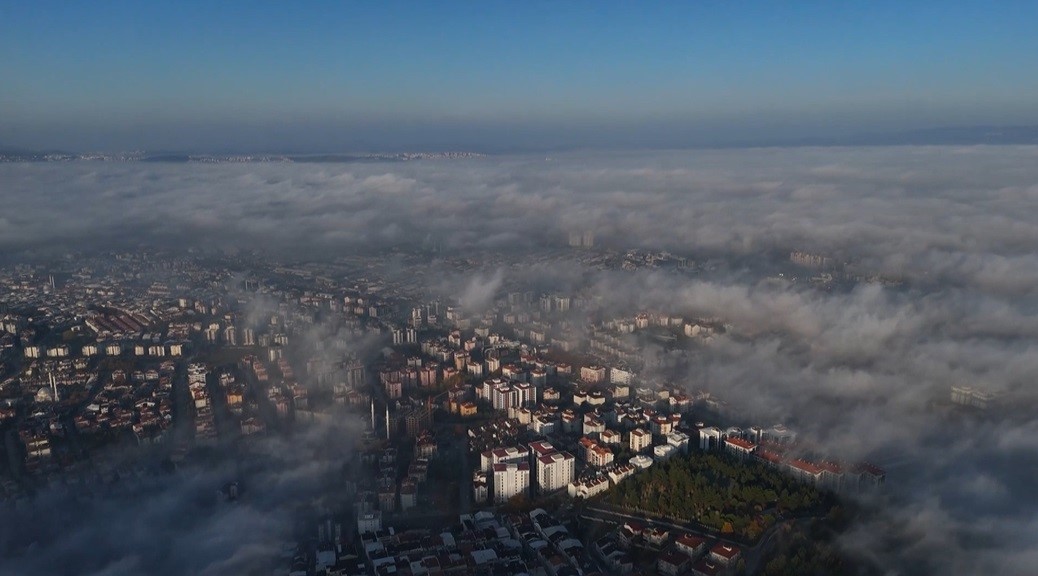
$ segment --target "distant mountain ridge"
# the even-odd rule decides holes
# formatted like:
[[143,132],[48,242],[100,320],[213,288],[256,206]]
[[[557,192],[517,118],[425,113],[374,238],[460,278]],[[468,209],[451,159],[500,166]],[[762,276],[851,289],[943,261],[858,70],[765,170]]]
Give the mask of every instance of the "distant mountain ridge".
[[[253,162],[301,162],[305,163],[428,160],[474,158],[485,157],[483,153],[463,151],[373,153],[251,154],[216,154],[177,152],[104,152],[82,153],[59,150],[32,150],[21,147],[0,145],[0,162],[89,161],[120,161],[230,163]],[[764,142],[748,140],[738,144],[687,146],[694,149],[711,148],[832,146],[927,145],[1038,145],[1038,125],[1014,126],[951,126],[891,132],[860,133],[845,137],[790,139]]]

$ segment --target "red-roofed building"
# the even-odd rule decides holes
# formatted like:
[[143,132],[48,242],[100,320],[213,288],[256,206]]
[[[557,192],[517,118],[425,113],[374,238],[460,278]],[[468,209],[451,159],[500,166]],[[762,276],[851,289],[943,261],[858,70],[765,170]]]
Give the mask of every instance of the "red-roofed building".
[[789,463],[789,468],[793,475],[799,479],[813,484],[817,484],[821,481],[822,473],[822,468],[813,463],[803,459],[796,459]]
[[481,453],[481,469],[490,472],[494,464],[500,463],[517,462],[524,462],[528,460],[531,452],[524,446],[511,446],[494,448]]
[[651,434],[647,430],[636,428],[629,433],[629,446],[631,450],[637,453],[642,451],[651,446],[652,438]]
[[774,467],[780,467],[783,462],[783,458],[780,454],[764,449],[759,448],[754,452],[754,456],[764,463]]
[[619,544],[624,547],[630,546],[636,539],[641,537],[644,527],[641,523],[634,521],[627,521],[620,529],[617,536]]
[[693,558],[702,553],[706,547],[706,539],[692,534],[687,534],[675,540],[675,547],[683,553]]
[[725,567],[707,557],[700,560],[692,565],[691,572],[694,576],[716,576],[720,574],[724,571]]
[[599,444],[595,444],[588,456],[588,464],[598,467],[603,467],[612,463],[614,459],[614,453],[608,448]]
[[573,480],[575,473],[575,457],[567,452],[552,452],[548,454],[537,456],[536,461],[536,482],[543,494],[564,488]]
[[822,462],[817,465],[821,470],[820,484],[824,487],[836,491],[843,489],[844,473],[843,467],[837,463],[833,462]]
[[741,550],[736,546],[718,541],[710,550],[708,558],[718,564],[725,566],[729,566],[738,561],[741,556]]
[[582,437],[577,444],[582,457],[589,465],[599,467],[609,465],[613,460],[614,456],[611,450],[592,439],[587,437]]
[[726,450],[740,457],[744,457],[753,453],[756,449],[757,445],[744,439],[736,437],[729,437],[724,439],[724,445]]
[[788,444],[779,443],[768,439],[764,439],[758,442],[758,450],[764,449],[780,455],[785,455],[790,447]]
[[551,443],[546,441],[537,441],[529,443],[529,447],[535,456],[544,456],[553,453],[557,451]]
[[530,466],[528,462],[518,463],[498,463],[493,465],[494,500],[498,505],[519,494],[528,494],[530,483]]
[[886,473],[883,469],[868,463],[861,463],[854,468],[854,472],[858,478],[858,488],[864,488],[874,486],[878,486],[884,483]]
[[677,415],[665,416],[660,415],[651,418],[650,423],[650,429],[652,433],[658,436],[665,436],[674,431],[674,427],[680,422],[680,414],[675,414]]

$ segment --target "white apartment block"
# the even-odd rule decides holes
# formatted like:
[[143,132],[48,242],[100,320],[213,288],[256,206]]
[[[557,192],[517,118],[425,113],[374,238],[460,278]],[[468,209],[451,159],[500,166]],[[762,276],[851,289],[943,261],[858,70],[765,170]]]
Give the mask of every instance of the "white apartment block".
[[632,382],[632,374],[630,371],[614,367],[610,368],[610,383],[628,385]]
[[530,483],[530,465],[526,462],[513,463],[499,463],[493,465],[494,500],[495,504],[501,504],[520,494],[528,495]]
[[676,431],[666,436],[667,445],[668,444],[675,447],[680,454],[688,454],[689,442],[689,436],[683,432]]
[[582,431],[584,435],[594,438],[598,438],[606,429],[604,422],[590,413],[584,415]]
[[636,428],[629,433],[629,447],[634,452],[641,452],[651,446],[652,441],[652,437],[651,433],[644,429]]
[[622,434],[614,430],[606,429],[600,434],[599,439],[601,443],[608,445],[619,445],[622,441]]
[[555,452],[536,457],[536,476],[538,485],[542,493],[548,493],[563,488],[573,481],[575,474],[575,456],[566,452]]
[[593,384],[604,382],[606,378],[606,368],[601,366],[592,365],[582,367],[580,371],[580,377],[582,381]]

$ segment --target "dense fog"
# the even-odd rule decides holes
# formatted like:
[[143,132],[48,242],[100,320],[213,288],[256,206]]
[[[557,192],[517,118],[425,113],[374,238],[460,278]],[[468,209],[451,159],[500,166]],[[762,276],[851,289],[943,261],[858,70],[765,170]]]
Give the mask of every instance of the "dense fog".
[[[518,254],[561,249],[571,231],[593,231],[598,247],[662,249],[728,263],[715,273],[685,275],[656,271],[551,270],[527,259],[546,284],[592,291],[602,305],[623,315],[649,309],[720,319],[731,327],[689,360],[649,349],[646,366],[691,391],[707,390],[727,401],[733,411],[763,425],[786,423],[820,451],[842,458],[870,460],[888,469],[887,487],[865,504],[876,511],[843,536],[842,545],[896,574],[1029,574],[1038,563],[1038,498],[1031,487],[1038,469],[1038,419],[1034,418],[1038,353],[1038,147],[868,147],[580,154],[407,162],[198,164],[73,162],[0,165],[6,203],[0,218],[0,251],[9,257],[154,245],[178,249],[219,246],[267,250],[281,258],[320,258],[390,248],[427,250],[435,259],[486,253]],[[313,495],[322,464],[272,438],[263,447],[268,465],[251,473],[257,496],[249,505],[217,510],[205,523],[192,519],[192,508],[220,506],[204,500],[227,466],[147,481],[132,506],[122,496],[93,501],[69,513],[65,495],[47,494],[31,515],[2,523],[0,538],[9,542],[30,533],[64,530],[52,548],[36,551],[0,573],[72,573],[61,565],[93,566],[106,553],[122,551],[126,560],[97,574],[135,572],[169,560],[169,573],[232,573],[249,563],[251,551],[279,541],[290,522],[289,493]],[[793,250],[824,254],[874,280],[835,292],[751,272],[757,259],[786,257]],[[471,313],[486,310],[522,270],[514,265],[491,265],[469,276],[429,276],[429,291],[454,296]],[[981,414],[963,414],[943,408],[954,384],[994,393],[1000,404]]]

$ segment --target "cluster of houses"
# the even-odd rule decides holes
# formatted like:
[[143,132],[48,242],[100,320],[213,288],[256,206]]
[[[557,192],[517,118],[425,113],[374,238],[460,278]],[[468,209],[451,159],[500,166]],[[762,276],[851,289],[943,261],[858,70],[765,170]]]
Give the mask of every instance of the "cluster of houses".
[[635,567],[631,552],[633,547],[640,547],[650,551],[656,555],[656,572],[670,576],[689,574],[696,576],[716,576],[734,573],[742,557],[742,551],[738,545],[722,540],[711,541],[703,536],[689,533],[674,534],[669,530],[656,526],[647,526],[639,522],[629,521],[594,542],[594,551],[614,574],[630,574]]

